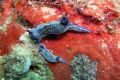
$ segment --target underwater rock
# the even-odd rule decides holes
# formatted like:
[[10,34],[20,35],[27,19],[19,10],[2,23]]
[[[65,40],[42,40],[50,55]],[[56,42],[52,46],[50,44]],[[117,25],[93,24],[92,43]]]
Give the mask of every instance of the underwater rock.
[[[13,12],[12,14],[13,14],[17,15],[13,17],[17,18],[15,17],[20,14],[18,13],[22,13],[22,14],[26,20],[27,20],[33,25],[51,21],[56,20],[58,19],[63,11],[70,14],[70,18],[72,22],[80,25],[85,26],[93,31],[93,34],[88,35],[72,33],[71,32],[66,34],[66,35],[56,41],[57,40],[43,40],[47,48],[51,49],[57,55],[59,55],[69,62],[73,57],[76,53],[80,51],[80,52],[87,53],[92,59],[96,60],[96,59],[100,61],[99,65],[98,66],[98,80],[120,80],[120,65],[119,67],[120,61],[120,54],[119,56],[120,48],[120,39],[119,34],[120,36],[119,25],[115,27],[116,31],[114,35],[109,35],[108,32],[106,34],[106,29],[104,29],[104,27],[106,28],[106,23],[105,16],[103,13],[104,8],[108,7],[110,9],[115,10],[109,6],[112,5],[114,7],[120,12],[119,1],[117,0],[111,0],[117,3],[118,5],[110,2],[112,1],[104,0],[95,1],[97,0],[90,0],[88,3],[88,0],[83,0],[83,1],[84,2],[88,4],[87,8],[85,4],[85,7],[83,2],[82,4],[81,2],[81,11],[80,15],[78,14],[73,14],[77,12],[73,11],[73,7],[68,3],[64,5],[62,3],[60,6],[61,8],[57,8],[56,10],[54,6],[51,7],[46,5],[45,7],[39,4],[38,3],[37,7],[31,7],[33,6],[27,4],[27,2],[32,1],[38,2],[41,0],[14,0],[16,3],[16,1],[20,1],[15,8],[17,9],[16,11],[10,10],[15,7],[11,5],[13,5],[13,0],[0,0],[5,2],[1,5],[3,5],[2,9],[3,7],[4,13],[3,11],[0,15],[1,18],[0,23],[4,23],[6,19],[10,12]],[[14,22],[15,27],[10,26],[8,31],[7,38],[5,33],[4,37],[6,38],[1,37],[0,40],[0,55],[4,55],[4,54],[8,53],[11,44],[16,44],[18,40],[19,34],[20,36],[22,32],[21,27]],[[53,72],[54,72],[56,80],[70,80],[70,76],[68,75],[71,75],[69,68],[69,64],[64,64],[67,66],[62,66],[64,65],[57,63],[59,64],[51,64],[50,67]],[[96,24],[96,22],[94,25],[94,19],[92,23],[91,24],[91,20],[93,17],[98,18],[98,19],[103,21],[103,25]],[[97,30],[98,32],[100,29],[100,35],[98,35],[94,34]],[[91,19],[87,18],[90,14],[92,17]],[[107,47],[102,47],[103,45],[104,43],[106,46]],[[109,11],[107,15],[112,14]],[[65,48],[69,48],[69,51]],[[75,6],[77,6],[78,5],[72,4]],[[86,16],[84,19],[84,15],[86,15]],[[118,24],[118,21],[115,21],[115,23],[117,22]],[[108,16],[109,18],[112,16]],[[82,1],[82,0],[80,0],[80,2]],[[70,5],[71,7],[68,6]],[[62,8],[64,8],[65,6],[65,9]],[[78,7],[79,8],[80,10],[80,7]],[[92,10],[95,9],[97,10]],[[83,5],[83,9],[82,7]],[[97,14],[98,12],[98,16]]]
[[32,43],[33,42],[29,41],[29,37],[27,41],[26,34],[27,36],[26,32],[20,39],[21,42],[13,47],[13,51],[9,54],[4,56],[3,68],[4,70],[4,79],[7,80],[17,80],[15,79],[22,80],[53,80],[53,75],[49,68],[47,67],[46,63],[42,57],[37,53],[36,46],[37,48],[36,44],[28,45]]
[[72,80],[97,80],[97,62],[93,61],[88,58],[88,56],[82,54],[78,54],[80,55],[75,56],[73,60],[70,65],[72,70]]
[[[42,74],[37,74],[39,73],[32,71],[30,71],[24,75],[25,76],[20,79],[21,80],[54,80],[53,77],[54,76],[52,76],[47,73],[46,72]],[[44,76],[47,75],[49,76]],[[45,70],[44,69],[44,71],[45,71]]]
[[32,65],[29,71],[23,75],[21,76],[20,80],[54,80],[54,78],[53,74],[50,70],[49,67],[46,66],[45,61],[44,63],[41,59],[40,61],[40,56],[36,54],[34,54],[34,59],[32,59]]
[[31,65],[30,53],[29,55],[30,52],[24,48],[21,47],[23,46],[16,45],[18,46],[14,46],[16,47],[14,48],[12,53],[8,55],[7,54],[4,59],[4,63],[3,67],[4,65],[5,75],[5,79],[12,79],[18,77],[20,77],[18,76],[28,71]]

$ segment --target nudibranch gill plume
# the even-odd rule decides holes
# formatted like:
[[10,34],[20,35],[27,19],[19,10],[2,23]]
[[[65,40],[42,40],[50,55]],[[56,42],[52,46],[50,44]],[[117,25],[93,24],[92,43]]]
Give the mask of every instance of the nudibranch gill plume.
[[58,21],[53,21],[46,23],[38,25],[37,27],[32,29],[28,29],[27,32],[29,32],[29,35],[30,39],[36,41],[38,43],[40,43],[40,45],[38,49],[39,49],[38,51],[42,53],[43,57],[50,62],[60,62],[65,63],[65,61],[61,58],[59,56],[55,56],[48,50],[47,49],[44,45],[45,44],[41,44],[40,42],[42,38],[50,34],[61,34],[66,32],[70,30],[70,31],[81,32],[85,33],[89,33],[92,31],[88,29],[78,25],[71,23],[67,17],[68,16],[64,16]]

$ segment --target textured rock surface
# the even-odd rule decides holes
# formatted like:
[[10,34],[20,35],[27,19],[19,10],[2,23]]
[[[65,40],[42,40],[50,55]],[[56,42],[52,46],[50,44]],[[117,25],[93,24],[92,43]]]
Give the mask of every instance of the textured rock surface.
[[19,39],[21,39],[19,44],[18,44],[13,47],[13,51],[9,54],[4,56],[3,66],[4,74],[3,78],[6,80],[17,80],[15,79],[22,80],[53,80],[53,75],[49,68],[47,67],[46,63],[43,59],[37,52],[37,45],[33,44],[32,43],[27,36],[27,33],[26,33]]
[[97,80],[97,62],[93,61],[88,58],[89,57],[83,54],[77,54],[79,55],[75,56],[70,65],[72,70],[72,80]]
[[[12,0],[4,0],[1,6],[0,7],[2,8],[2,12],[0,12],[0,25],[4,24],[7,19],[10,15],[11,12],[12,14],[12,19],[13,17],[12,23],[7,26],[7,30],[4,32],[0,31],[0,55],[4,55],[11,52],[11,46],[14,45],[19,42],[19,39],[20,35],[24,33],[24,26],[20,25],[16,22],[16,19],[17,15],[21,15],[32,25],[29,27],[35,27],[34,25],[43,23],[51,21],[58,20],[62,13],[63,12],[69,14],[69,18],[71,22],[75,23],[88,28],[89,29],[93,31],[93,33],[89,35],[84,34],[80,34],[69,32],[64,35],[65,36],[61,35],[56,37],[52,37],[52,39],[47,37],[43,41],[48,49],[52,50],[55,55],[58,55],[64,58],[68,63],[64,65],[57,63],[59,64],[49,64],[49,66],[54,74],[56,80],[69,80],[71,79],[71,75],[70,64],[69,64],[73,58],[77,53],[81,52],[88,56],[93,60],[97,60],[99,61],[97,69],[98,74],[97,78],[99,79],[97,80],[120,80],[120,54],[119,56],[120,50],[120,28],[119,30],[120,21],[119,0],[76,0],[80,2],[78,4],[74,4],[74,1],[72,0],[74,5],[69,4],[61,2],[62,1],[67,1],[65,0],[56,0],[61,3],[57,4],[57,2],[54,6],[53,2],[49,2],[46,4],[50,4],[50,6],[46,6],[38,2],[41,0],[18,0],[18,2],[15,1],[15,5]],[[49,1],[51,0],[46,0]]]
[[26,73],[29,69],[31,65],[30,51],[26,50],[28,49],[22,48],[23,47],[18,45],[13,48],[13,52],[10,54],[6,56],[5,55],[4,62],[4,66],[5,74],[4,72],[5,78],[6,79],[15,79],[19,77],[20,77],[21,74]]

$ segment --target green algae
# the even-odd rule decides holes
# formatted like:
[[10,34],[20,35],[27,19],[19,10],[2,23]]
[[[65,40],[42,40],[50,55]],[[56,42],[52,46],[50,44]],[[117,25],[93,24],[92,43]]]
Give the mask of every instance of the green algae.
[[3,58],[4,57],[0,56],[0,78],[1,80],[4,76],[4,72],[3,65]]
[[4,0],[0,0],[0,5],[3,1]]
[[13,20],[12,16],[9,16],[6,20],[4,24],[0,25],[0,29],[1,31],[5,31],[7,28],[8,24],[10,24]]
[[15,5],[19,3],[21,1],[19,0],[13,0],[13,4]]
[[54,76],[53,74],[47,65],[47,62],[43,59],[41,55],[39,55],[37,49],[38,45],[34,44],[33,43],[28,37],[27,31],[22,37],[21,35],[20,41],[21,42],[12,47],[14,48],[10,54],[4,56],[3,58],[3,62],[0,63],[3,65],[0,65],[0,71],[2,71],[4,72],[0,74],[0,79],[9,80],[54,80]]
[[10,24],[11,23],[13,19],[12,16],[10,16],[6,19],[5,24]]
[[72,72],[72,80],[97,80],[97,62],[95,61],[90,60],[88,57],[88,56],[82,54],[78,54],[80,55],[75,56],[70,65]]
[[13,50],[10,54],[5,56],[4,59],[4,65],[3,66],[5,71],[4,75],[5,79],[15,79],[19,77],[19,75],[20,75],[26,72],[26,70],[27,72],[31,64],[30,53],[29,55],[30,51],[27,50],[21,46],[17,45],[13,48]]
[[[26,74],[25,75],[21,80],[52,80],[50,78],[52,77],[48,78],[47,79],[48,75],[47,77],[45,76],[41,76],[37,73],[33,71],[30,71]],[[32,75],[32,76],[31,77],[31,75]]]
[[26,27],[29,27],[30,26],[28,21],[24,19],[25,18],[21,15],[18,15],[17,18],[17,23],[18,23]]

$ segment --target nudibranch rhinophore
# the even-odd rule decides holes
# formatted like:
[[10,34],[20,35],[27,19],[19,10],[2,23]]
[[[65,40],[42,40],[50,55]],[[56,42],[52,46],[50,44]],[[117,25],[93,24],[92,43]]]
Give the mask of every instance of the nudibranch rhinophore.
[[[70,20],[65,16],[64,16],[58,21],[53,21],[46,23],[38,25],[37,27],[32,29],[28,29],[27,32],[29,32],[29,35],[30,39],[31,39],[37,42],[38,43],[40,43],[41,39],[46,36],[50,34],[61,34],[66,32],[70,30],[73,31],[78,32],[89,33],[92,31],[88,29],[78,25],[74,24],[68,21]],[[50,53],[44,45],[42,49],[40,45],[39,48],[41,52],[42,53],[44,58],[50,62],[62,62],[58,60],[61,59],[63,58],[57,57],[52,57],[53,55],[51,52]],[[49,55],[47,55],[48,52]],[[45,50],[42,50],[43,49]],[[54,59],[55,58],[57,59]]]

